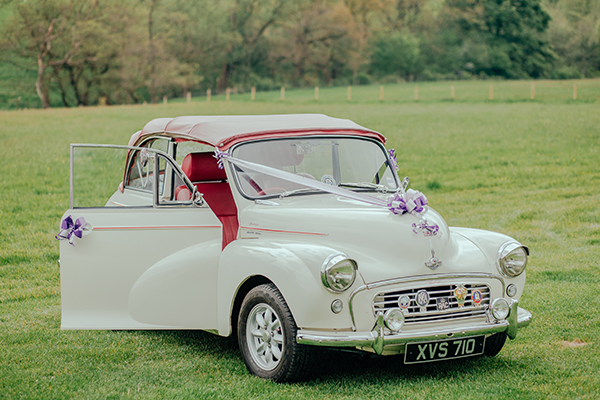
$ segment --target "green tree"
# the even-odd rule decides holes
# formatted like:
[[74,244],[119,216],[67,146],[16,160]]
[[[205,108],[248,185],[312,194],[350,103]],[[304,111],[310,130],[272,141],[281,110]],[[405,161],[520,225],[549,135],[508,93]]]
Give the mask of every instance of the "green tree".
[[89,56],[82,54],[80,50],[84,42],[89,39],[82,28],[98,12],[98,1],[50,0],[32,0],[13,4],[13,16],[3,28],[1,46],[6,53],[11,53],[31,66],[32,61],[37,65],[36,91],[41,101],[43,108],[48,108],[50,104],[47,83],[47,70],[67,65],[74,66],[85,62]]
[[550,46],[546,33],[550,19],[549,15],[542,7],[539,0],[446,0],[446,15],[449,21],[460,33],[463,45],[464,63],[473,63],[475,72],[482,72],[488,75],[496,75],[512,78],[540,77],[547,76],[556,57]]
[[419,72],[420,64],[420,52],[418,39],[410,33],[405,31],[396,31],[389,35],[384,36],[375,41],[372,48],[371,63],[372,73],[382,75],[393,75],[400,76],[407,80],[411,80]]
[[360,38],[356,22],[347,6],[342,2],[331,3],[320,0],[312,0],[304,3],[296,13],[284,23],[282,27],[274,32],[271,39],[273,46],[270,57],[273,62],[281,65],[283,70],[289,71],[287,75],[289,80],[296,83],[314,85],[322,81],[329,84],[344,74],[345,66],[356,64],[356,58],[361,56],[357,50],[360,45]]
[[552,77],[559,78],[578,78],[582,76],[600,76],[600,1],[592,0],[546,0],[544,4],[552,18],[548,29],[551,44],[559,57]]

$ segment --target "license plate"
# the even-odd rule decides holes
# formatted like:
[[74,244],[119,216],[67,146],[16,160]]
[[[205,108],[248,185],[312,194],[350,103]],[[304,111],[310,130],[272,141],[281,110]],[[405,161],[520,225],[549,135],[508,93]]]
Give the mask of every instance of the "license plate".
[[483,353],[485,342],[485,335],[480,336],[443,340],[428,342],[409,343],[406,345],[405,360],[405,364],[422,363],[443,360],[453,359],[478,355]]

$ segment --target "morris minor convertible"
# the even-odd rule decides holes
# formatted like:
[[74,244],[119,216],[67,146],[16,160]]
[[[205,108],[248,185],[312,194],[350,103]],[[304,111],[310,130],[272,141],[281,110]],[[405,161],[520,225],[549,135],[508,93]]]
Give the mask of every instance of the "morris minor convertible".
[[395,151],[386,149],[384,135],[348,120],[313,114],[249,116],[191,116],[153,119],[131,137],[128,145],[72,144],[70,150],[70,208],[61,219],[59,232],[62,309],[62,329],[141,330],[203,330],[223,336],[235,335],[249,373],[281,383],[307,379],[316,356],[329,347],[383,355],[401,355],[405,364],[433,362],[472,356],[493,356],[531,320],[531,314],[518,306],[524,287],[529,248],[506,235],[482,230],[450,227],[422,193],[409,188],[409,179],[399,180]]

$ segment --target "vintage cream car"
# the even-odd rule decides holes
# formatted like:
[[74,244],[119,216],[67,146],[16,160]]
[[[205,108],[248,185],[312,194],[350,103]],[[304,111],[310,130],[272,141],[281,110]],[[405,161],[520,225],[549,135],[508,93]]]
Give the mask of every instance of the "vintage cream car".
[[386,151],[384,135],[346,120],[311,114],[256,116],[197,116],[155,119],[132,136],[128,146],[72,144],[70,205],[61,222],[60,246],[63,329],[198,329],[224,336],[237,335],[241,353],[250,373],[279,382],[303,379],[311,370],[311,362],[323,347],[351,349],[385,355],[404,354],[404,363],[421,363],[478,355],[494,355],[531,320],[531,313],[517,306],[524,289],[528,248],[506,235],[475,229],[448,227],[443,218],[428,205],[424,194],[408,188],[408,179],[399,181],[394,150]]

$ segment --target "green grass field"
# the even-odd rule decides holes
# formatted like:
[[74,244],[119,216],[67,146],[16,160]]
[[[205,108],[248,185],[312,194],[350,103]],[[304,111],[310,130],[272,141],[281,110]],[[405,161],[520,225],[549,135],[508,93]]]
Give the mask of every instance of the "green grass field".
[[[566,83],[566,99],[528,101],[529,85],[525,83],[523,99],[516,101],[487,101],[488,81],[471,87],[482,93],[482,99],[461,99],[458,82],[456,88],[457,101],[451,102],[448,82],[420,86],[420,102],[412,100],[412,89],[406,85],[408,100],[378,102],[379,86],[363,87],[376,97],[372,102],[345,101],[346,88],[321,89],[319,103],[311,99],[312,90],[286,92],[286,102],[279,101],[279,92],[257,93],[257,100],[251,103],[248,93],[236,95],[228,102],[217,96],[209,103],[200,98],[166,105],[14,111],[0,113],[0,398],[309,398],[313,399],[396,398],[416,399],[565,398],[600,398],[600,111],[598,83],[585,100],[572,101],[572,83]],[[252,114],[317,112],[350,119],[383,133],[397,151],[401,176],[411,176],[412,187],[426,193],[431,205],[443,214],[450,225],[487,229],[510,234],[531,248],[526,289],[520,305],[533,313],[535,320],[494,358],[478,358],[407,367],[397,358],[364,358],[348,353],[327,353],[314,380],[298,384],[278,385],[248,375],[234,341],[203,332],[95,331],[60,331],[60,287],[58,242],[53,238],[59,231],[60,218],[68,206],[69,143],[88,142],[126,144],[130,135],[152,118],[196,114]],[[447,92],[447,99],[426,100],[426,92]],[[386,86],[386,96],[402,86]],[[536,86],[536,97],[543,90]]]

